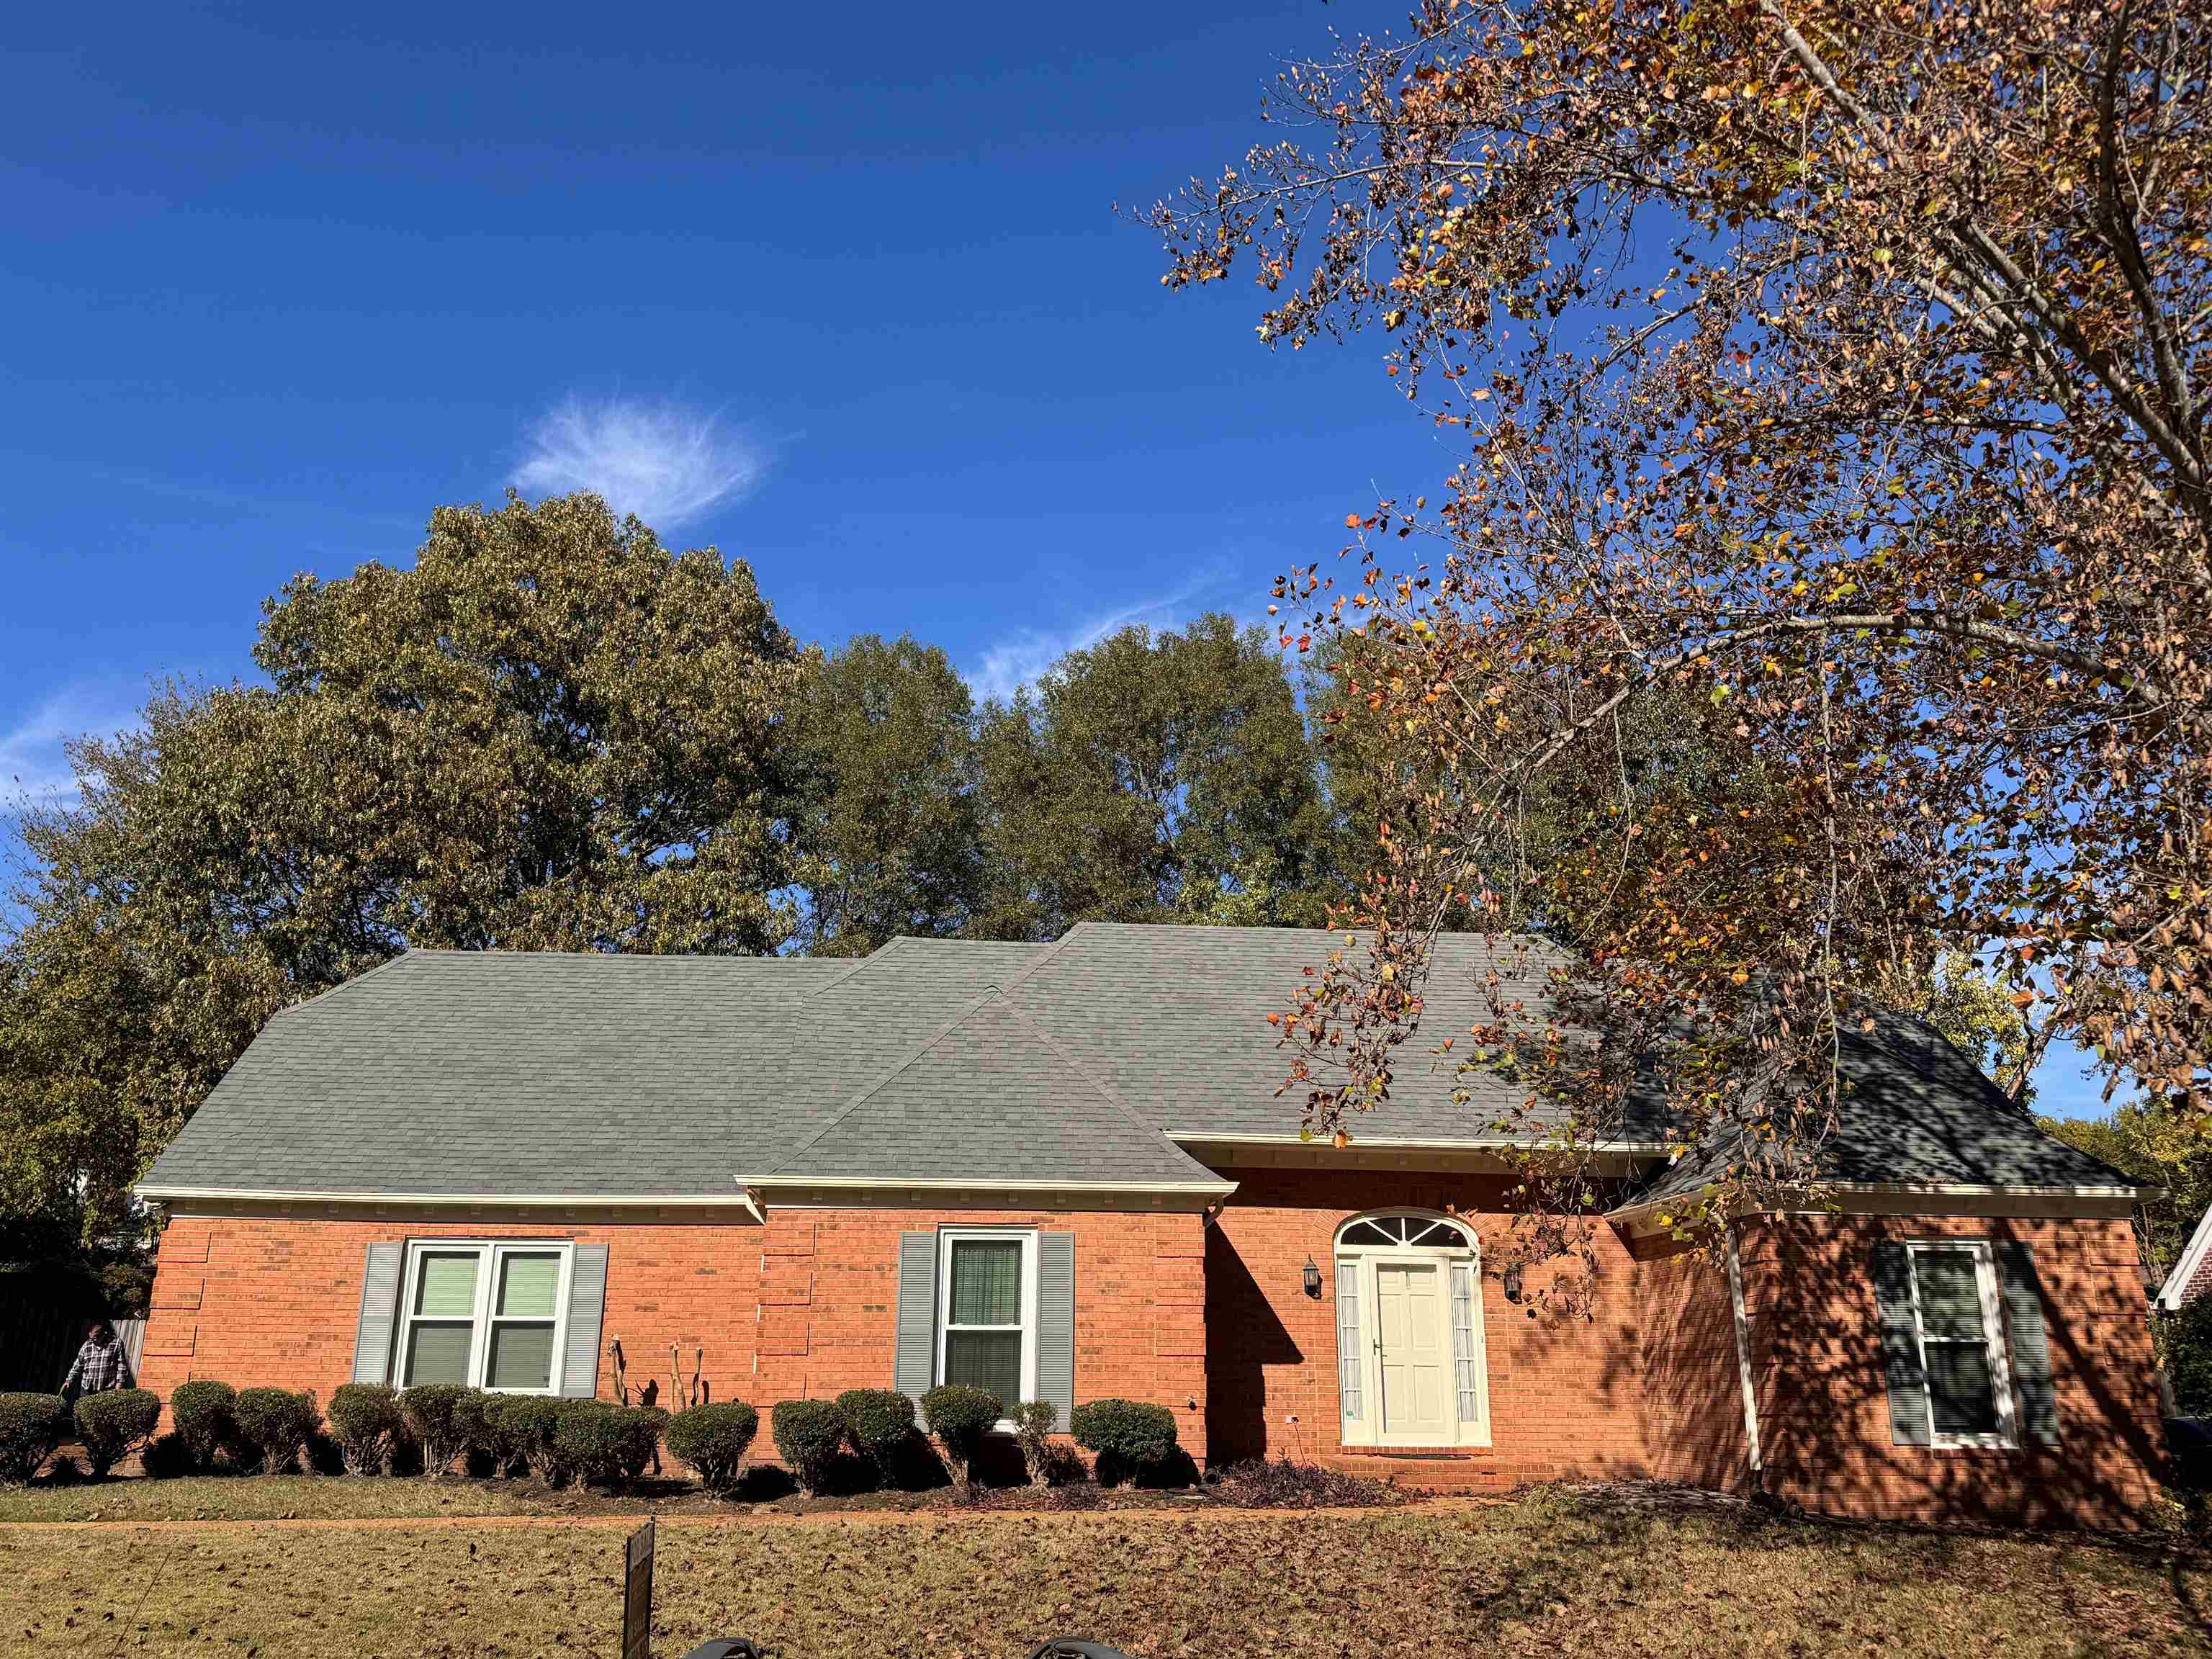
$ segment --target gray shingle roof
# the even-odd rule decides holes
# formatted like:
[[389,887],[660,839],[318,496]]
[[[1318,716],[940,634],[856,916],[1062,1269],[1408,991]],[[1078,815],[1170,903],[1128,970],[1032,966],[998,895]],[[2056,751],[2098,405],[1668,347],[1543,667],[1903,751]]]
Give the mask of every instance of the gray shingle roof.
[[[1886,1185],[2037,1188],[2049,1189],[2134,1188],[2137,1179],[2047,1134],[1969,1060],[1925,1021],[1903,1014],[1877,1016],[1872,1032],[1848,1031],[1842,1040],[1839,1068],[1844,1083],[1835,1128],[1819,1156],[1822,1176],[1837,1182]],[[1700,1149],[1650,1180],[1632,1202],[1637,1205],[1697,1193],[1714,1182],[1728,1164],[1731,1148],[1722,1143]]]
[[[1266,1021],[1342,936],[1307,931],[1083,924],[1054,945],[898,939],[862,961],[416,951],[274,1018],[149,1173],[149,1190],[702,1197],[728,1195],[739,1181],[955,1181],[1178,1185],[1215,1179],[1167,1136],[1296,1136],[1303,1099],[1279,1091],[1290,1060]],[[2043,1135],[1966,1061],[1912,1021],[1894,1021],[1847,1056],[1857,1082],[1832,1169],[1840,1180],[1972,1184],[2117,1184],[2125,1179]],[[1522,1097],[1522,1089],[1428,1054],[1436,1041],[1490,1018],[1481,985],[1493,969],[1540,1018],[1545,957],[1517,963],[1472,937],[1446,936],[1432,965],[1424,1036],[1403,1046],[1391,1101],[1353,1126],[1367,1139],[1480,1141]],[[1662,1175],[1665,1188],[1701,1182],[1703,1164]]]
[[882,1176],[885,1148],[896,1148],[898,1174],[913,1180],[1043,1182],[1076,1178],[1092,1182],[1213,1183],[1218,1178],[1073,1064],[1023,1009],[994,987],[888,1076],[872,1083],[770,1173],[780,1181]]
[[414,951],[272,1019],[151,1169],[150,1186],[265,1191],[637,1194],[724,1191],[769,1115],[756,1085],[802,999],[851,966],[810,960],[429,951]]

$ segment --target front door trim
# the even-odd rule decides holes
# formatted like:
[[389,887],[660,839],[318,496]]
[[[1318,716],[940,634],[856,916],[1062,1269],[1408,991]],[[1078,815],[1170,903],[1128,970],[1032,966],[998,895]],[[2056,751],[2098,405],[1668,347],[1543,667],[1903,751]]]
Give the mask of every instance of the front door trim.
[[[1354,1268],[1359,1305],[1359,1371],[1363,1410],[1357,1420],[1338,1419],[1341,1443],[1348,1448],[1487,1447],[1491,1443],[1479,1242],[1464,1220],[1438,1212],[1397,1206],[1347,1218],[1337,1230],[1334,1255],[1337,1261]],[[1383,1432],[1385,1408],[1380,1346],[1380,1304],[1376,1269],[1379,1262],[1433,1262],[1444,1327],[1445,1400],[1443,1438]],[[1452,1268],[1464,1265],[1470,1278],[1470,1316],[1475,1412],[1472,1419],[1461,1408],[1455,1340],[1456,1333]],[[1399,1231],[1422,1239],[1419,1243],[1374,1242],[1377,1231]],[[1443,1225],[1391,1228],[1401,1218]]]

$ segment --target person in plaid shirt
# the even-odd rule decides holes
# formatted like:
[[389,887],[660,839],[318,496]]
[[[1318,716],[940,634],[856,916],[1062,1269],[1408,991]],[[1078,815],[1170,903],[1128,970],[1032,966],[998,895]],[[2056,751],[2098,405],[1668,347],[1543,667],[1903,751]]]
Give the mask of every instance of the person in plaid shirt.
[[122,1341],[107,1322],[102,1321],[92,1324],[63,1385],[63,1394],[69,1398],[135,1386]]

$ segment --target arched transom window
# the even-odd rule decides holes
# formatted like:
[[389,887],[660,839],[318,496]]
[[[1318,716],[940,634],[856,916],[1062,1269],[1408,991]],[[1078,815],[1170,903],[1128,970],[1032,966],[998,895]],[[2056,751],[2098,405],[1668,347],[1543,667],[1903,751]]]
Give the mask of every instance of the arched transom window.
[[1455,1224],[1447,1218],[1415,1213],[1401,1213],[1360,1218],[1347,1224],[1339,1236],[1339,1249],[1364,1246],[1389,1247],[1427,1245],[1458,1249],[1470,1248],[1466,1233]]
[[1471,1230],[1453,1218],[1426,1212],[1393,1212],[1354,1218],[1340,1228],[1334,1250],[1341,1434],[1346,1445],[1431,1447],[1490,1444],[1478,1244]]

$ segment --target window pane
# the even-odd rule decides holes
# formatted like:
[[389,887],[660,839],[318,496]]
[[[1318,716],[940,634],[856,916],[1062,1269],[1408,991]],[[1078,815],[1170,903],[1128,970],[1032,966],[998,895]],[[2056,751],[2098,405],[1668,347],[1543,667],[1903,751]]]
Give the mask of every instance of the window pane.
[[1932,1343],[1926,1346],[1927,1376],[1936,1432],[1945,1435],[1988,1434],[1996,1432],[1998,1425],[1986,1346],[1978,1341],[1969,1343]]
[[1984,1332],[1977,1264],[1973,1254],[1961,1250],[1915,1251],[1914,1259],[1924,1333],[1930,1337],[1982,1338]]
[[494,1325],[491,1334],[486,1384],[487,1388],[542,1389],[550,1387],[554,1332],[551,1325]]
[[426,1253],[421,1257],[415,1311],[419,1316],[471,1317],[475,1311],[475,1285],[479,1257],[476,1252],[457,1253]]
[[508,1316],[552,1318],[554,1315],[560,1262],[557,1254],[508,1255],[502,1256],[496,1313]]
[[945,1382],[981,1388],[995,1395],[1009,1410],[1021,1400],[1022,1391],[1020,1332],[947,1331],[945,1357]]
[[407,1366],[404,1373],[406,1387],[434,1382],[466,1383],[473,1327],[468,1323],[449,1324],[416,1323],[411,1328]]
[[950,1324],[1017,1324],[1021,1322],[1020,1271],[1023,1246],[1018,1240],[955,1241],[952,1246]]

